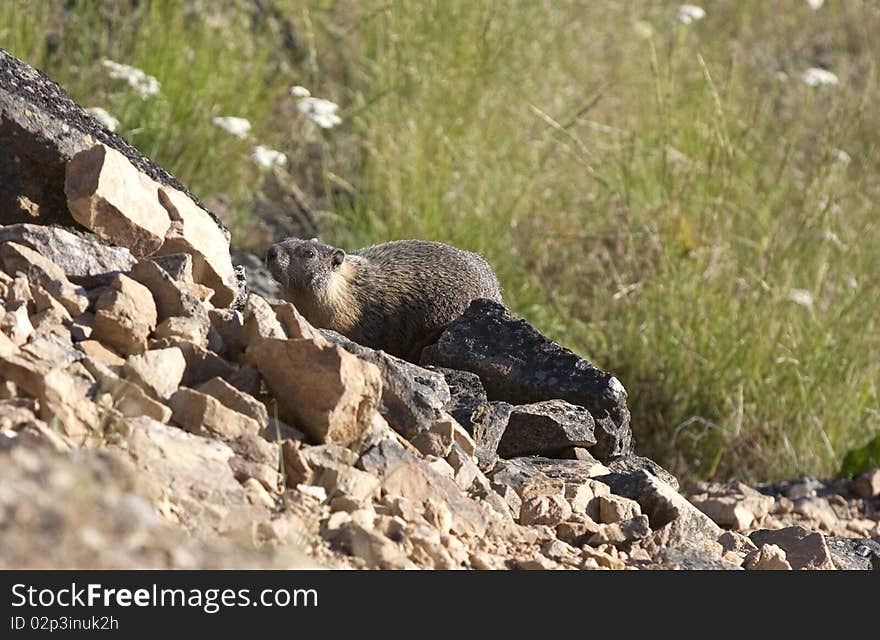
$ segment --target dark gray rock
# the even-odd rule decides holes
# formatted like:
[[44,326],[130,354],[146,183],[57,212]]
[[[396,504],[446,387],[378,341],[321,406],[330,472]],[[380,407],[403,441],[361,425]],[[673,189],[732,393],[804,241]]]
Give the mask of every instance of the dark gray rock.
[[650,569],[673,570],[743,570],[741,567],[697,548],[678,547],[660,551],[659,565],[645,567]]
[[0,243],[13,242],[26,246],[36,251],[59,266],[70,279],[89,278],[120,272],[127,272],[137,261],[126,248],[107,245],[95,235],[88,232],[75,232],[56,226],[46,226],[31,224],[15,224],[0,228]]
[[480,468],[485,471],[492,468],[498,458],[497,449],[505,431],[513,408],[510,404],[503,402],[491,402],[475,411],[472,415],[473,436],[476,447],[476,454]]
[[385,437],[367,448],[361,456],[357,463],[358,468],[383,478],[390,471],[399,466],[418,462],[419,458],[392,437]]
[[233,263],[238,270],[239,266],[243,270],[249,289],[255,293],[265,298],[274,299],[283,299],[283,293],[280,286],[266,267],[263,259],[251,253],[235,249],[231,249],[231,255]]
[[604,482],[604,476],[595,476],[597,462],[569,459],[553,459],[537,456],[527,456],[498,461],[494,469],[490,472],[489,477],[493,485],[505,485],[511,487],[518,493],[529,484],[551,480],[559,480],[571,485],[580,485],[592,478]]
[[880,571],[880,543],[866,538],[846,538],[830,536],[825,539],[831,555],[832,561],[836,568],[840,570],[869,570]]
[[593,433],[595,426],[591,415],[585,408],[573,405],[562,400],[548,400],[541,402],[513,407],[505,430],[498,446],[497,452],[501,457],[506,458],[528,455],[557,456],[567,447],[591,447],[597,443]]
[[379,368],[382,378],[382,392],[380,412],[392,427],[408,439],[429,428],[441,418],[450,401],[450,391],[443,375],[437,372],[430,371],[384,352],[371,349],[358,344],[333,331],[322,329],[320,331],[324,337],[364,360],[370,362]]
[[476,410],[488,408],[489,404],[486,394],[478,375],[470,372],[438,367],[429,366],[425,369],[439,373],[445,378],[450,392],[450,401],[446,407],[446,411],[452,415],[468,432],[473,433],[473,415]]
[[104,128],[71,99],[62,88],[39,71],[19,60],[0,48],[0,224],[19,222],[57,223],[67,226],[78,226],[69,214],[64,187],[66,162],[77,153],[102,142],[123,154],[137,168],[159,183],[179,190],[208,212],[228,237],[228,232],[220,220],[212,213],[175,178],[154,162],[140,153],[120,136]]
[[472,302],[463,315],[448,326],[437,342],[423,349],[420,363],[473,372],[479,376],[490,400],[499,400],[519,405],[555,399],[561,399],[589,410],[596,424],[596,443],[594,454],[598,459],[632,451],[632,437],[626,405],[626,391],[617,379],[544,336],[526,322],[511,315],[501,304],[481,298]]
[[614,494],[623,496],[638,501],[643,513],[649,516],[652,529],[656,530],[677,519],[683,519],[682,526],[689,531],[697,532],[706,539],[717,540],[722,533],[720,527],[682,496],[671,486],[644,469],[627,474],[613,473],[598,477],[601,482],[608,484]]
[[680,487],[677,478],[667,471],[654,461],[645,457],[634,455],[617,456],[604,460],[604,464],[608,467],[610,471],[617,474],[626,475],[639,471],[645,471],[650,474],[655,476],[678,491]]

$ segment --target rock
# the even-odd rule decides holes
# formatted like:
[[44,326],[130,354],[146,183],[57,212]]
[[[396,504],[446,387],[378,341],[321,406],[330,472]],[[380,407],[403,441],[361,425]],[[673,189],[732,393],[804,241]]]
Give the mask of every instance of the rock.
[[642,514],[638,503],[633,500],[619,496],[613,495],[603,495],[596,498],[599,508],[600,523],[611,524],[634,518]]
[[608,470],[598,463],[593,463],[577,460],[556,460],[538,457],[522,457],[500,461],[489,475],[493,485],[506,485],[511,487],[521,495],[530,485],[551,483],[555,481],[560,486],[576,485],[585,484],[595,476],[606,474]]
[[281,474],[273,467],[263,463],[257,462],[237,456],[229,460],[229,465],[233,472],[235,479],[244,484],[251,480],[255,480],[268,492],[273,493],[277,492],[281,484]]
[[610,524],[600,525],[599,530],[588,541],[588,545],[597,546],[604,544],[623,545],[646,537],[651,534],[647,516],[643,515],[639,515],[632,518]]
[[700,571],[713,570],[743,570],[740,566],[696,549],[678,547],[670,549],[666,549],[661,552],[659,560],[660,567],[651,567],[666,570],[696,570]]
[[852,491],[858,496],[865,499],[872,498],[880,495],[880,469],[872,469],[853,478],[851,485]]
[[307,321],[290,302],[273,299],[268,301],[274,311],[288,338],[308,339],[318,341],[322,338],[322,333]]
[[269,516],[266,510],[248,500],[246,491],[235,478],[230,463],[235,454],[228,445],[214,438],[206,438],[144,418],[129,420],[130,429],[125,441],[126,453],[150,483],[145,487],[162,514],[166,513],[193,533],[208,538],[215,538],[218,534],[239,535],[250,531],[254,523]]
[[16,224],[0,227],[0,243],[12,242],[28,247],[58,266],[68,278],[94,277],[114,272],[128,272],[137,261],[126,248],[103,244],[94,235],[82,233],[78,234],[60,227],[29,224]]
[[108,367],[121,367],[125,364],[125,360],[96,340],[85,340],[77,343],[77,348],[94,360]]
[[679,486],[678,480],[674,476],[652,460],[641,456],[633,455],[626,455],[624,456],[618,456],[607,459],[603,462],[610,472],[623,475],[628,475],[637,471],[643,471],[658,478],[662,481],[670,486],[678,492]]
[[599,459],[631,452],[632,443],[625,389],[615,377],[596,368],[587,361],[549,340],[524,321],[513,317],[501,304],[485,299],[479,299],[472,302],[463,315],[448,326],[436,344],[429,346],[422,352],[421,363],[471,372],[478,375],[490,399],[505,401],[515,405],[558,399],[587,408],[596,422],[596,444],[593,454]]
[[691,531],[713,541],[717,540],[722,531],[713,521],[695,507],[669,485],[646,471],[642,470],[625,475],[612,473],[601,477],[601,480],[610,486],[613,493],[636,500],[644,513],[649,517],[651,525],[655,530],[677,519],[682,519],[685,526]]
[[27,309],[27,302],[19,300],[6,303],[0,310],[0,330],[6,335],[13,344],[19,346],[25,344],[34,331]]
[[[588,479],[579,484],[566,483],[565,488],[565,494],[571,505],[574,513],[583,514],[597,520],[601,518],[600,502],[598,498],[604,496],[610,497],[610,488],[600,481]],[[631,515],[638,515],[634,513]]]
[[145,416],[162,423],[167,422],[171,417],[171,409],[154,399],[138,384],[121,378],[99,359],[85,358],[83,364],[98,382],[102,391],[109,394],[114,408],[127,418],[134,418]]
[[757,550],[757,547],[748,537],[733,531],[725,531],[718,539],[718,543],[722,545],[723,551],[726,553],[732,551],[741,554],[747,554]]
[[584,545],[592,536],[600,530],[600,525],[588,517],[584,517],[582,521],[568,521],[560,523],[556,528],[557,537],[562,540],[572,545],[580,547]]
[[471,415],[471,420],[477,455],[481,467],[485,470],[491,469],[498,457],[497,450],[507,426],[509,418],[513,410],[513,406],[504,402],[492,402],[485,405],[480,405]]
[[38,361],[23,353],[17,353],[8,349],[0,350],[0,378],[15,384],[17,389],[39,401],[38,416],[48,424],[55,420],[64,434],[79,440],[90,433],[99,430],[102,424],[101,416],[96,405],[87,396],[91,389],[93,381],[80,373],[79,362],[68,367],[55,365],[44,361]]
[[618,558],[598,549],[588,546],[583,546],[581,551],[582,557],[585,561],[590,561],[595,564],[595,569],[599,567],[612,570],[624,570],[626,567],[625,563]]
[[[642,548],[654,559],[661,558],[663,550],[678,548],[694,551],[702,556],[722,557],[725,552],[721,544],[699,527],[699,522],[680,517],[659,527],[654,527],[654,532],[640,543]],[[736,565],[741,563],[741,558],[737,557]]]
[[78,315],[85,311],[88,306],[88,302],[83,289],[72,284],[65,275],[63,270],[57,265],[29,247],[12,242],[5,242],[0,247],[0,260],[5,271],[12,276],[19,272],[26,274],[29,279],[37,283],[60,302],[71,315]]
[[288,337],[274,310],[265,299],[252,293],[247,299],[243,312],[241,339],[243,345],[248,346],[267,338],[278,339],[284,339]]
[[792,570],[792,567],[787,560],[785,551],[776,545],[772,544],[763,544],[759,549],[751,552],[745,559],[743,563],[743,567],[748,570]]
[[68,163],[64,186],[70,212],[75,220],[107,241],[128,248],[135,257],[142,257],[154,253],[162,246],[171,223],[168,213],[159,201],[159,185],[132,165],[121,153],[103,143],[77,153]]
[[508,419],[507,427],[500,441],[497,452],[501,457],[508,458],[533,454],[552,457],[573,446],[588,447],[597,444],[593,432],[595,427],[591,414],[585,409],[560,400],[549,400],[536,403],[514,407]]
[[742,531],[760,523],[769,512],[775,502],[772,497],[763,495],[741,483],[735,483],[728,487],[719,487],[716,492],[708,493],[702,493],[689,497],[690,502],[721,526],[732,527],[737,530]]
[[64,194],[66,162],[79,152],[92,147],[98,142],[106,144],[125,155],[132,164],[158,183],[186,191],[184,187],[170,174],[133,148],[121,136],[109,131],[77,105],[64,90],[41,73],[5,51],[0,50],[0,207],[5,221],[48,223],[73,224]]
[[382,393],[379,411],[392,427],[409,439],[413,439],[419,432],[429,430],[446,416],[445,407],[449,404],[450,398],[449,389],[443,376],[381,351],[377,351],[357,344],[334,332],[320,331],[323,336],[378,368],[382,379]]
[[334,538],[337,543],[347,550],[352,555],[363,560],[366,568],[381,569],[407,569],[416,567],[399,546],[384,536],[353,521],[349,521],[343,524]]
[[812,527],[821,528],[826,531],[831,532],[836,531],[839,526],[839,518],[827,499],[823,497],[808,497],[798,499],[794,501],[794,512],[805,517]]
[[190,292],[186,290],[152,259],[145,259],[140,261],[133,267],[128,275],[135,280],[149,289],[155,301],[159,321],[163,321],[170,317],[181,316],[194,318],[205,325],[209,322],[207,312],[198,298]]
[[170,227],[164,235],[164,241],[159,252],[163,255],[179,253],[190,253],[193,257],[192,271],[194,280],[211,288],[215,292],[210,301],[217,307],[226,307],[232,304],[238,293],[238,289],[229,251],[229,239],[225,230],[218,226],[211,216],[181,191],[167,186],[160,186],[158,190],[158,200],[166,210],[171,222]]
[[874,540],[863,538],[845,538],[833,536],[829,536],[825,538],[835,567],[840,570],[867,570],[880,571],[880,543]]
[[154,398],[161,400],[167,400],[178,388],[185,372],[186,362],[180,349],[176,347],[171,348],[148,350],[142,354],[129,356],[126,361],[124,368],[125,377],[141,386]]
[[215,377],[196,387],[197,391],[214,397],[227,407],[256,421],[261,429],[265,429],[269,423],[268,413],[265,405],[249,395],[237,389],[219,377]]
[[569,519],[573,513],[570,505],[561,492],[556,494],[532,496],[523,500],[519,517],[520,525],[545,525],[554,527]]
[[825,538],[821,533],[811,532],[798,525],[777,530],[760,530],[752,532],[749,537],[759,548],[766,544],[774,544],[784,550],[789,564],[796,570],[810,569],[817,570],[835,569]]
[[194,317],[173,316],[166,318],[157,325],[154,334],[157,340],[167,339],[171,342],[186,341],[203,348],[207,347],[209,325]]
[[195,283],[193,272],[193,256],[188,253],[183,252],[179,253],[171,253],[163,255],[154,255],[149,259],[157,265],[175,281],[187,285]]
[[128,355],[139,354],[146,350],[148,337],[156,326],[157,312],[151,293],[147,288],[123,274],[118,274],[113,280],[110,288],[102,293],[95,304],[95,323],[93,335],[100,341],[109,345],[122,354]]
[[431,366],[427,366],[426,369],[441,374],[444,378],[449,388],[450,398],[444,409],[448,412],[464,427],[473,433],[473,413],[479,408],[487,409],[489,405],[486,393],[478,376],[472,372]]
[[368,503],[374,498],[378,497],[380,490],[380,480],[373,475],[350,466],[336,464],[322,467],[316,475],[315,485],[324,487],[330,499],[340,496],[344,496],[350,498],[360,505]]
[[248,347],[246,357],[257,366],[279,404],[282,418],[300,426],[315,442],[335,442],[350,443],[358,439],[370,426],[381,396],[381,383],[380,374],[376,366],[361,360],[336,345],[318,344],[308,340],[265,339]]
[[359,467],[371,473],[381,476],[385,476],[396,468],[408,464],[419,464],[418,452],[414,447],[406,446],[397,437],[387,436],[365,449],[358,462]]
[[478,536],[484,535],[488,524],[487,516],[474,501],[465,496],[454,481],[436,472],[426,465],[418,462],[398,465],[390,469],[381,482],[385,495],[398,496],[419,502],[438,500],[446,502],[452,515],[451,530],[459,534]]
[[259,424],[254,420],[227,407],[214,397],[182,386],[169,398],[169,405],[173,411],[172,418],[174,422],[188,431],[199,435],[207,433],[213,433],[229,440],[233,440],[249,434],[256,435],[259,431]]

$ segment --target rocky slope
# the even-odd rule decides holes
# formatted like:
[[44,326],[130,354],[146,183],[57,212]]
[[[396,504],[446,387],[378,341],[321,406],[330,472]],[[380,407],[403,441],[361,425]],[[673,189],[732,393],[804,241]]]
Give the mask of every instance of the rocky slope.
[[496,303],[478,300],[423,354],[418,365],[354,344],[342,336],[310,326],[291,304],[249,292],[230,258],[228,235],[209,212],[171,177],[99,127],[49,80],[0,50],[0,175],[6,188],[0,216],[0,491],[0,565],[7,567],[271,567],[545,569],[867,569],[880,567],[880,471],[837,483],[806,481],[756,489],[740,484],[701,486],[683,496],[674,477],[634,451],[624,388],[617,379],[552,341]]

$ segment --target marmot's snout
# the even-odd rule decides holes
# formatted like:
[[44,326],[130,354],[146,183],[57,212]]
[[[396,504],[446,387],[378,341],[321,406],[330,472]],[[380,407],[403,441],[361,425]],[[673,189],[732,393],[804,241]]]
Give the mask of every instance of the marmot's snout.
[[273,277],[283,286],[287,286],[288,282],[287,272],[288,274],[289,257],[284,248],[277,244],[270,246],[267,252],[265,263]]

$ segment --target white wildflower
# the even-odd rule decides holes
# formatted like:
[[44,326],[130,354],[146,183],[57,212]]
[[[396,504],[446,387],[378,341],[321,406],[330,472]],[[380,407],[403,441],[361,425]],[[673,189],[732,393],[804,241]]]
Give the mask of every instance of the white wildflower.
[[216,126],[222,129],[228,133],[240,139],[245,139],[251,128],[251,124],[247,119],[231,116],[224,117],[214,117],[211,122]]
[[846,285],[849,289],[854,290],[858,288],[858,282],[856,278],[854,277],[849,277],[846,281]]
[[807,0],[807,4],[814,10],[818,10],[821,9],[824,4],[824,0]]
[[111,131],[116,131],[120,124],[119,120],[114,117],[104,109],[100,107],[92,107],[84,110],[96,119],[102,126]]
[[290,90],[291,95],[298,98],[306,98],[312,96],[309,90],[303,86],[297,85],[298,86],[293,86]]
[[851,160],[851,156],[845,151],[840,149],[835,149],[833,152],[835,159],[842,164],[846,165],[850,164]]
[[336,114],[338,108],[337,104],[329,100],[311,97],[307,97],[298,102],[298,108],[300,112],[321,127],[327,129],[334,127],[342,122],[341,118]]
[[704,9],[698,6],[689,4],[683,4],[678,7],[677,16],[678,21],[686,25],[703,19],[707,15]]
[[650,39],[654,34],[654,30],[652,26],[649,22],[642,20],[636,20],[633,24],[633,29],[637,36],[643,39]]
[[264,169],[270,169],[274,167],[281,167],[287,164],[287,156],[283,153],[266,147],[262,145],[258,145],[253,151],[251,156],[254,162],[260,167]]
[[830,243],[839,249],[844,249],[846,248],[844,244],[841,240],[839,236],[832,230],[826,230],[823,234],[823,239]]
[[808,308],[812,308],[814,303],[814,299],[812,295],[809,291],[802,289],[790,289],[788,296],[789,300],[797,304]]
[[821,68],[813,67],[806,70],[802,76],[803,81],[808,85],[814,87],[824,85],[836,85],[839,83],[839,79],[834,73]]
[[158,80],[154,77],[137,68],[125,64],[121,64],[108,59],[103,59],[102,64],[109,72],[110,78],[124,80],[139,93],[142,99],[146,99],[159,93],[160,87]]

